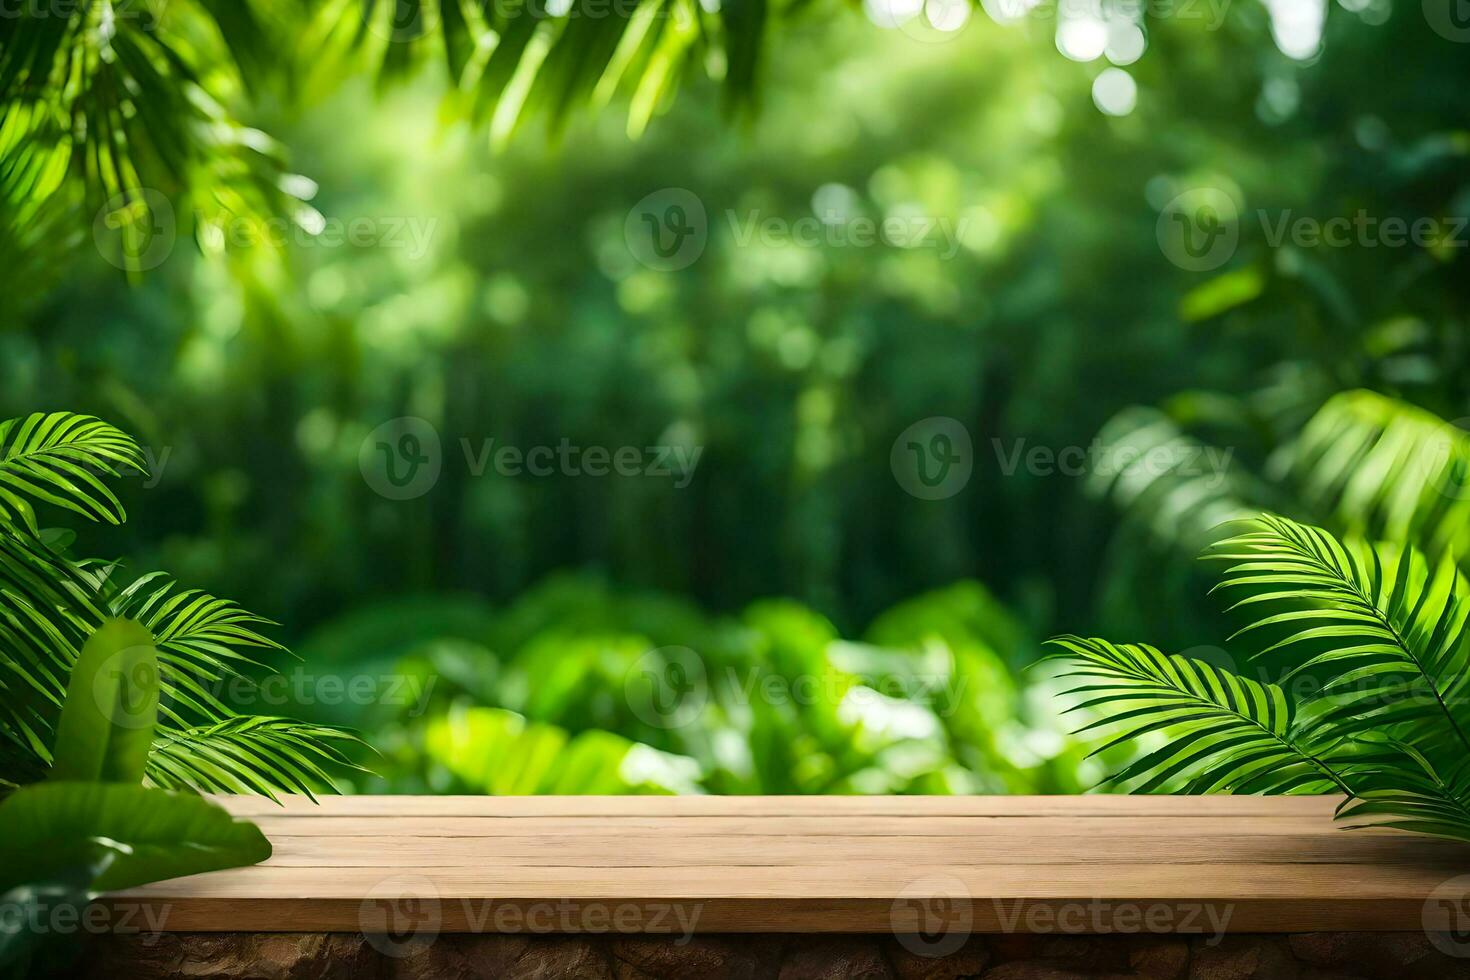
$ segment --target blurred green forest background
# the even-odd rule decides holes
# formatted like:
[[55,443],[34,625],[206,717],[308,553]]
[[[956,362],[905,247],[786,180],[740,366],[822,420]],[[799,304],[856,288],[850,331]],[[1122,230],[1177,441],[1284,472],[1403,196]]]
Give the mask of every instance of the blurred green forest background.
[[[88,201],[38,262],[18,220],[1,243],[0,417],[60,408],[96,414],[140,436],[155,472],[124,483],[127,526],[83,529],[79,550],[156,567],[271,617],[302,662],[286,672],[293,702],[272,709],[357,728],[381,754],[357,789],[483,792],[1077,792],[1103,772],[1055,705],[1046,671],[1028,671],[1048,633],[1148,635],[1167,649],[1229,660],[1199,638],[1224,635],[1191,560],[1217,521],[1263,506],[1350,532],[1399,531],[1462,555],[1470,382],[1465,300],[1470,292],[1470,47],[1433,4],[1387,0],[1217,0],[1213,3],[860,7],[813,1],[770,14],[750,90],[736,98],[699,72],[637,120],[643,88],[588,110],[530,116],[513,129],[476,116],[438,58],[379,67],[303,32],[280,52],[238,52],[240,83],[219,82],[222,100],[286,168],[270,189],[294,220],[282,246],[221,244],[194,214],[232,205],[234,171],[141,185],[167,201],[178,239],[151,268],[119,271],[114,206]],[[690,477],[474,472],[487,439],[502,447],[675,447],[700,454]],[[422,418],[440,439],[438,480],[416,497],[391,500],[365,472],[385,422]],[[676,188],[707,214],[700,255],[670,270],[631,247],[641,208]],[[968,480],[933,500],[902,474],[910,427],[927,446],[936,419],[953,419],[968,437]],[[1360,215],[1435,223],[1429,241],[1395,246],[1370,237],[1339,245],[1273,235],[1280,223]],[[1172,211],[1205,192],[1236,239],[1225,259],[1201,269],[1170,240]],[[1095,445],[1164,449],[1168,466],[1062,472],[1023,454]],[[854,223],[888,219],[923,233],[856,243]],[[816,244],[745,231],[766,221],[820,229]],[[356,221],[372,241],[328,241],[321,226]],[[727,75],[742,63],[734,44],[719,52]]]

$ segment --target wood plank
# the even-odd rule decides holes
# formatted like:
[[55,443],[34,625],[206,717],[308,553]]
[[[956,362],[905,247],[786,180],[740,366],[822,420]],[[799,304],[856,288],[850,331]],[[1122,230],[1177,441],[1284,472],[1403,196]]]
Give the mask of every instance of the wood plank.
[[[956,835],[937,842],[934,837],[767,834],[712,834],[699,842],[731,867],[843,865],[857,856],[877,853],[890,862],[932,862],[937,855],[959,865],[1016,864],[1122,864],[1146,853],[1150,862],[1199,865],[1279,863],[1284,864],[1365,863],[1443,862],[1447,850],[1434,840],[1404,840],[1398,835],[1384,834],[1356,844],[1345,856],[1341,835],[1280,834],[1263,836],[1047,836],[1044,847],[1036,847],[1038,838],[1021,833]],[[330,868],[348,867],[413,868],[455,867],[475,863],[532,868],[570,864],[588,867],[677,867],[688,862],[686,854],[666,840],[650,836],[608,835],[546,835],[523,831],[513,836],[459,838],[447,849],[443,838],[378,836],[311,837],[275,836],[271,866]],[[1470,863],[1469,846],[1461,854]]]
[[[521,835],[534,820],[536,832],[548,835],[589,836],[655,835],[664,838],[691,838],[745,833],[810,835],[971,837],[977,834],[1022,835],[1036,837],[1077,835],[1084,825],[1090,834],[1169,834],[1258,837],[1285,834],[1315,834],[1340,840],[1344,834],[1326,817],[1259,817],[1226,821],[1215,818],[1103,816],[1082,820],[1076,817],[925,817],[920,816],[788,817],[602,817],[588,816],[561,818],[461,817],[323,817],[251,817],[268,836],[378,836],[390,825],[394,836],[455,838]],[[1376,829],[1368,834],[1392,833]]]
[[1334,798],[1086,797],[597,798],[351,797],[277,804],[252,798],[221,798],[234,813],[253,818],[273,840],[276,854],[262,865],[158,883],[112,897],[113,902],[146,906],[174,930],[358,931],[381,919],[382,908],[432,912],[437,931],[529,931],[605,931],[679,932],[693,918],[699,931],[893,931],[918,907],[937,901],[974,931],[1186,931],[1189,920],[1244,932],[1420,928],[1426,897],[1470,865],[1470,846],[1383,830],[1343,832],[1331,824]]
[[1325,796],[1262,797],[1258,796],[1135,796],[1090,794],[1065,796],[473,796],[327,796],[315,800],[302,796],[283,796],[278,802],[262,797],[217,796],[212,798],[240,816],[348,816],[519,817],[637,816],[663,818],[680,816],[914,816],[928,818],[939,816],[1191,816],[1195,817],[1330,816],[1340,798]]

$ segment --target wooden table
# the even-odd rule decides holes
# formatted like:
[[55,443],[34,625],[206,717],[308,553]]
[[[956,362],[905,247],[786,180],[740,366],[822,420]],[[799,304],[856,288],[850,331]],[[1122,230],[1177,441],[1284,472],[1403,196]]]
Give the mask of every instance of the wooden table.
[[1421,930],[1427,901],[1450,880],[1470,871],[1470,847],[1391,831],[1342,831],[1330,822],[1334,801],[1326,798],[1068,796],[1062,797],[338,797],[320,801],[220,798],[232,812],[255,821],[273,842],[275,855],[262,865],[162,882],[113,897],[114,901],[166,905],[168,931],[360,931],[375,922],[430,914],[439,932],[898,932],[932,930],[937,918],[959,918],[970,932],[1295,932],[1329,930]]

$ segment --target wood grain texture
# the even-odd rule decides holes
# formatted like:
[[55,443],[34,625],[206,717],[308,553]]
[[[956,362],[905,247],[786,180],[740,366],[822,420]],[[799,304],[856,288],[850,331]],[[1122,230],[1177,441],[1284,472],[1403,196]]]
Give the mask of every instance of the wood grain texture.
[[232,813],[255,820],[273,841],[276,853],[263,865],[178,879],[110,897],[115,903],[147,904],[171,931],[351,931],[427,922],[440,931],[561,932],[898,932],[932,928],[940,915],[974,932],[1139,932],[1419,930],[1431,891],[1470,869],[1470,846],[1382,830],[1344,832],[1332,825],[1333,798],[1083,797],[610,798],[606,797],[349,797],[273,802],[251,798],[218,798]]

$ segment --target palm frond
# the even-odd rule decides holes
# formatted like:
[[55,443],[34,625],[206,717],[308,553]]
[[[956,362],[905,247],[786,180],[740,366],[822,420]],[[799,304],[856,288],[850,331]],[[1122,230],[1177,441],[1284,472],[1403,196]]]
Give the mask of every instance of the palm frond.
[[131,438],[113,426],[89,416],[60,412],[48,414],[34,414],[0,423],[0,520],[20,520],[34,532],[36,528],[33,510],[27,498],[56,505],[91,519],[116,524],[125,520],[126,514],[120,502],[102,481],[101,476],[116,477],[127,471],[144,472],[143,454]]
[[1081,679],[1071,692],[1088,696],[1069,710],[1107,708],[1103,717],[1079,729],[1079,733],[1106,726],[1119,725],[1116,736],[1096,751],[1158,731],[1171,736],[1164,746],[1140,758],[1107,780],[1118,785],[1142,779],[1132,790],[1139,793],[1184,785],[1188,792],[1317,792],[1343,784],[1297,728],[1294,708],[1281,688],[1240,677],[1200,660],[1168,655],[1146,645],[1116,645],[1105,640],[1067,636],[1051,641],[1062,649],[1051,657],[1074,665],[1060,677]]
[[338,746],[357,744],[358,739],[342,730],[279,717],[245,716],[189,728],[159,727],[148,761],[145,775],[151,784],[168,789],[187,789],[203,793],[260,794],[275,800],[278,791],[313,796],[320,791],[337,792],[330,771],[337,768],[358,769]]
[[9,282],[26,284],[26,289],[0,289],[0,315],[16,320],[48,287],[60,279],[67,269],[65,258],[83,241],[79,188],[67,183],[71,144],[65,118],[49,106],[32,102],[7,102],[0,114],[0,268]]
[[258,631],[275,623],[246,611],[233,602],[196,590],[181,589],[168,576],[157,572],[140,576],[109,599],[114,613],[141,621],[156,637],[163,677],[164,699],[162,712],[176,723],[185,724],[188,717],[222,718],[232,713],[211,687],[234,678],[248,679],[247,668],[270,669],[267,663],[243,651],[252,650],[286,652],[283,646]]
[[97,579],[82,567],[49,549],[38,536],[22,526],[0,524],[0,689],[0,739],[7,743],[8,754],[18,756],[7,771],[22,779],[49,766],[51,741],[71,670],[88,635],[109,616],[108,604],[98,590]]
[[1337,818],[1349,829],[1373,826],[1387,827],[1470,841],[1470,758],[1452,754],[1431,762],[1427,755],[1404,741],[1381,735],[1356,739],[1352,749],[1354,754],[1344,760],[1351,766],[1353,794],[1338,806]]
[[7,531],[0,534],[0,682],[7,696],[0,703],[0,730],[19,781],[29,781],[45,771],[68,676],[86,637],[109,616],[126,616],[142,622],[155,635],[159,661],[161,727],[148,774],[158,785],[227,792],[312,792],[333,787],[326,770],[347,761],[331,744],[357,741],[341,730],[283,719],[240,716],[221,691],[227,681],[253,690],[252,668],[269,670],[271,664],[244,651],[286,652],[282,646],[259,631],[270,623],[233,603],[197,590],[182,590],[160,573],[147,574],[120,588],[116,583],[116,566],[88,567],[47,550],[38,539]]
[[545,118],[554,132],[559,131],[578,108],[604,105],[620,93],[628,99],[628,132],[638,136],[686,78],[703,75],[723,84],[732,108],[753,103],[768,24],[779,12],[769,0],[728,0],[713,11],[696,0],[638,0],[624,4],[585,3],[581,0],[562,5],[523,0],[492,4],[453,0],[331,0],[320,7],[309,30],[310,50],[368,59],[384,81],[405,74],[415,65],[439,60],[466,111],[502,140],[533,115]]
[[1303,498],[1314,511],[1331,517],[1333,524],[1345,534],[1415,544],[1431,555],[1470,556],[1470,433],[1424,410],[1397,399],[1364,390],[1340,393],[1326,402],[1292,442],[1282,448],[1271,462],[1275,472],[1298,487]]
[[1346,796],[1337,815],[1348,826],[1384,826],[1470,841],[1470,721],[1465,690],[1470,680],[1470,587],[1449,556],[1432,563],[1413,548],[1340,541],[1320,529],[1268,514],[1246,521],[1203,556],[1226,564],[1218,586],[1232,595],[1231,612],[1249,619],[1231,640],[1247,635],[1262,639],[1254,656],[1280,683],[1255,681],[1201,662],[1162,654],[1154,648],[1067,637],[1053,641],[1063,649],[1056,656],[1075,665],[1068,677],[1082,679],[1073,692],[1089,696],[1075,708],[1106,709],[1107,715],[1087,728],[1117,723],[1122,732],[1114,742],[1164,732],[1170,740],[1112,777],[1116,783],[1142,779],[1139,792],[1168,787],[1187,777],[1189,792],[1293,792],[1339,790]]
[[158,655],[162,727],[149,773],[161,785],[239,792],[304,792],[333,787],[327,769],[348,763],[334,744],[356,740],[339,730],[282,719],[240,716],[221,693],[224,682],[254,686],[253,674],[271,669],[266,655],[286,652],[262,631],[273,624],[233,603],[198,590],[184,589],[159,572],[126,581],[115,563],[75,560],[49,546],[37,530],[32,501],[52,504],[94,520],[118,523],[125,519],[124,509],[102,479],[144,469],[142,455],[133,439],[105,422],[86,416],[55,412],[0,422],[0,704],[0,754],[7,783],[25,783],[43,777],[51,764],[56,728],[72,671],[88,638],[112,616],[137,620],[153,635]]
[[[0,211],[8,220],[0,251],[24,253],[29,244],[45,242],[42,254],[56,260],[90,231],[107,260],[133,275],[161,263],[179,232],[197,231],[203,245],[225,239],[209,230],[223,221],[295,214],[300,208],[283,176],[280,150],[263,134],[243,124],[233,107],[245,89],[240,64],[260,70],[279,48],[267,27],[292,7],[281,0],[186,0],[165,5],[83,2],[48,11],[47,16],[4,18],[0,25]],[[32,294],[36,283],[19,279],[20,268],[6,265],[4,277]],[[73,221],[73,234],[56,233]]]
[[1384,726],[1412,725],[1454,740],[1464,753],[1470,753],[1470,718],[1463,690],[1470,677],[1470,587],[1447,558],[1432,566],[1413,548],[1346,546],[1325,531],[1267,514],[1207,552],[1206,557],[1228,565],[1217,588],[1229,590],[1237,597],[1229,608],[1251,618],[1236,636],[1263,631],[1269,638],[1258,656],[1290,657],[1292,665],[1284,677],[1308,675],[1322,682],[1305,704],[1324,702],[1315,722],[1349,735]]

